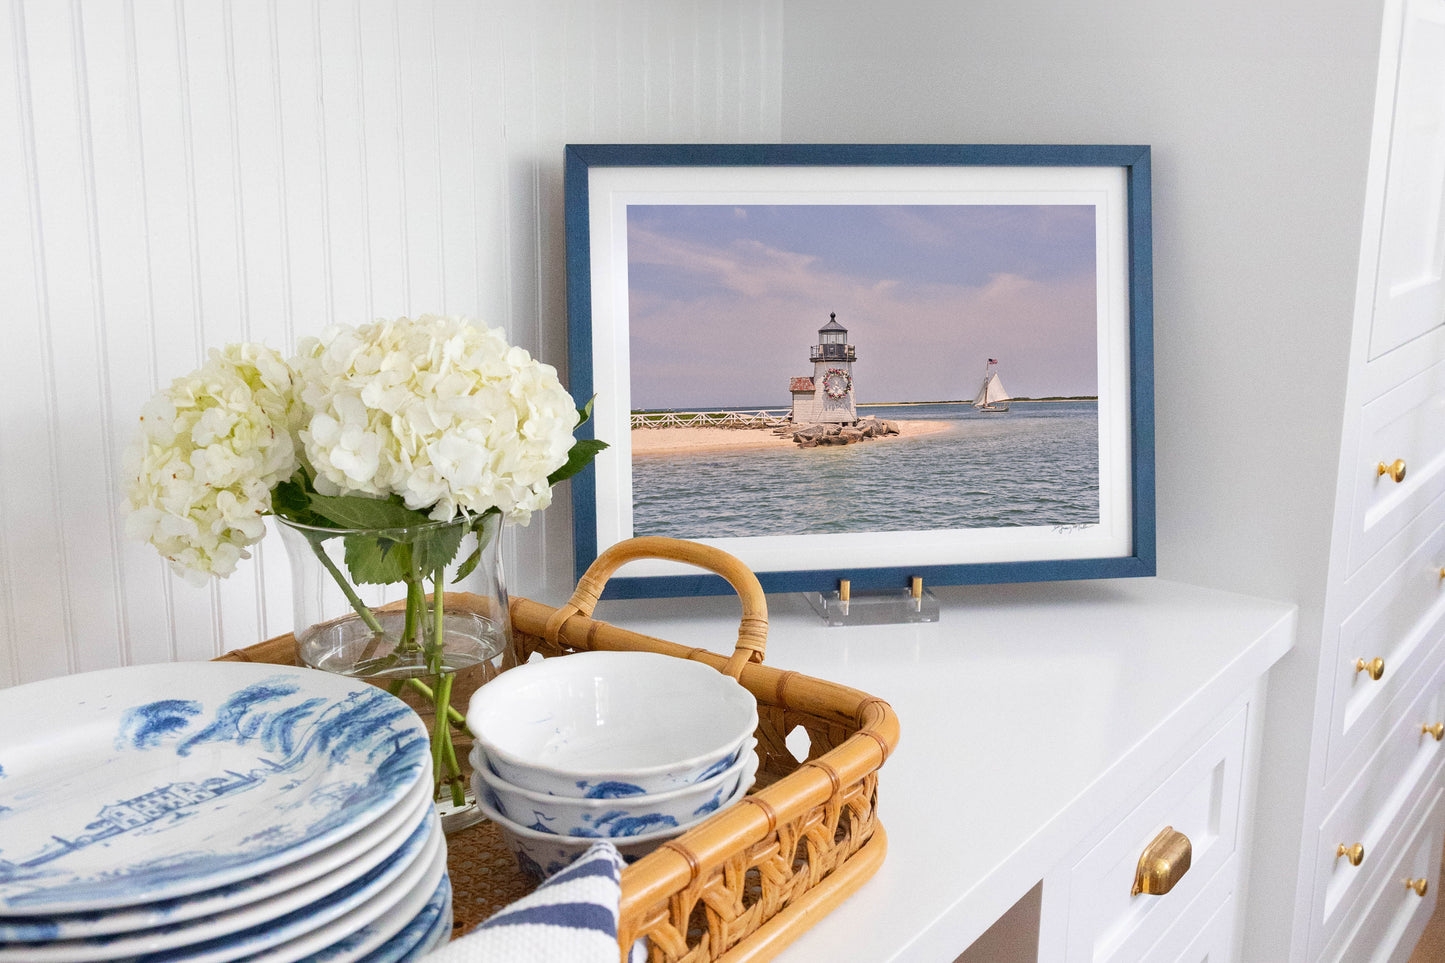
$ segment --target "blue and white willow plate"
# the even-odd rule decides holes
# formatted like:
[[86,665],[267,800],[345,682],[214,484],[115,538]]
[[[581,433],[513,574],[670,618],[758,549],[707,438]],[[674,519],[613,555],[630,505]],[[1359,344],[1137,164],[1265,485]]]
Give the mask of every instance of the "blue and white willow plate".
[[280,915],[302,892],[333,891],[362,875],[393,852],[419,827],[433,808],[430,779],[420,781],[399,803],[368,827],[307,858],[253,878],[195,894],[112,911],[0,919],[0,944],[48,942],[127,933],[191,921],[204,926],[210,917],[240,908]]
[[0,703],[0,916],[88,912],[175,898],[257,876],[312,855],[372,823],[397,804],[429,771],[428,738],[422,722],[402,701],[364,682],[307,669],[248,663],[204,662],[127,667],[58,678],[9,689]]
[[216,916],[124,934],[0,948],[0,961],[7,963],[86,963],[127,958],[152,960],[173,958],[172,949],[189,961],[221,963],[288,940],[348,914],[403,876],[414,863],[428,864],[441,844],[437,818],[431,811],[398,848],[373,863],[370,869],[348,883],[329,886],[326,876],[285,894],[286,899],[252,904]]
[[[436,892],[446,874],[446,847],[439,831],[436,837],[443,842],[428,865],[418,863],[391,886],[384,889],[365,904],[346,916],[288,942],[242,958],[245,963],[292,963],[303,959],[308,963],[357,963],[396,935],[418,915]],[[155,957],[155,963],[171,960],[192,960],[189,955]]]
[[[449,940],[453,922],[450,876],[444,874],[441,881],[421,911],[397,933],[380,946],[356,960],[352,963],[407,963],[420,958]],[[312,957],[310,963],[339,963],[339,956],[346,951],[337,946],[334,956],[324,951]],[[365,937],[358,933],[357,942],[363,942]]]

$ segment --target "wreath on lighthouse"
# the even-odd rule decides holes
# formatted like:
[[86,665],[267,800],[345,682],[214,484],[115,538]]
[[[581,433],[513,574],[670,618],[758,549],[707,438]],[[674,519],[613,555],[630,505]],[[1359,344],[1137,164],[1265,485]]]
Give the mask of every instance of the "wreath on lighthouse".
[[829,368],[823,379],[824,390],[828,397],[835,400],[843,399],[852,388],[852,381],[850,373],[844,369],[838,368]]

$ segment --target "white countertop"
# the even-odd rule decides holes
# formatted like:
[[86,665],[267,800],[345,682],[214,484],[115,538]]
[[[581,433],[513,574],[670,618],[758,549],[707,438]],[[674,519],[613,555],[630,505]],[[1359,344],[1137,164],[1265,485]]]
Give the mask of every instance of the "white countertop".
[[[951,961],[1046,874],[1081,834],[1129,802],[1111,771],[1151,772],[1283,655],[1292,644],[1295,613],[1292,605],[1152,579],[937,588],[942,611],[936,624],[825,628],[801,594],[770,595],[767,664],[842,683],[889,700],[901,720],[901,743],[880,772],[879,813],[890,843],[884,865],[854,895],[780,954],[781,961]],[[603,601],[594,617],[671,641],[730,653],[741,609],[736,598]]]

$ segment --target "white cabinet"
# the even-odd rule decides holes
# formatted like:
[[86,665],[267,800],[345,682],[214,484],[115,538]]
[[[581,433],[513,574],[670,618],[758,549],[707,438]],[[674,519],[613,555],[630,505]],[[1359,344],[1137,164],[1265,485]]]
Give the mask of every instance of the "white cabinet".
[[1445,822],[1445,797],[1437,790],[1405,826],[1401,844],[1386,854],[1383,871],[1374,875],[1360,907],[1336,932],[1330,942],[1316,959],[1333,963],[1397,963],[1408,959],[1435,906],[1439,882],[1437,878],[1442,844],[1442,826]]
[[[1234,710],[1191,756],[1125,817],[1070,871],[1067,963],[1125,963],[1146,958],[1144,951],[1157,945],[1165,932],[1173,929],[1182,911],[1205,890],[1238,850],[1242,777],[1246,756],[1247,706]],[[1181,834],[1189,851],[1189,868],[1167,894],[1136,893],[1135,879],[1144,851],[1163,834]]]
[[[1393,710],[1393,726],[1378,728],[1379,744],[1355,779],[1343,789],[1333,809],[1322,819],[1313,851],[1313,942],[1316,952],[1329,934],[1337,932],[1363,894],[1368,891],[1376,867],[1391,860],[1391,846],[1398,843],[1402,829],[1423,798],[1437,792],[1437,778],[1445,746],[1427,731],[1439,714],[1440,687],[1445,681],[1445,664],[1421,688],[1414,703]],[[1357,845],[1361,855],[1357,866],[1346,854]]]
[[[1292,919],[1275,902],[1247,908],[1246,963],[1281,963],[1276,947],[1287,946],[1289,963],[1406,959],[1434,904],[1445,814],[1441,798],[1444,747],[1436,738],[1445,673],[1445,0],[1385,0],[1351,347],[1318,663],[1298,670],[1313,673],[1313,696],[1274,724],[1310,728],[1305,765],[1263,778],[1298,779],[1298,862]],[[1263,891],[1286,888],[1288,849],[1272,844],[1250,878]]]

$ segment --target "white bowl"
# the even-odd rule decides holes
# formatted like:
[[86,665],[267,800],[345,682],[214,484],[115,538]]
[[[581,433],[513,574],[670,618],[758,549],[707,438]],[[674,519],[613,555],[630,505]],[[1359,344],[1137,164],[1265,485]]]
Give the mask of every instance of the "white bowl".
[[742,685],[707,664],[655,653],[598,651],[534,661],[508,670],[479,688],[470,699],[466,722],[493,771],[514,786],[557,795],[583,797],[590,794],[667,792],[711,777],[729,766],[757,726],[756,700]]
[[[599,838],[561,835],[536,830],[517,824],[500,813],[488,797],[488,790],[479,777],[479,771],[473,771],[472,782],[478,808],[496,824],[523,873],[537,883],[568,866],[597,842]],[[618,849],[626,863],[631,863],[651,852],[664,842],[685,833],[692,826],[677,826],[634,836],[607,839]],[[732,796],[723,802],[719,809],[733,805],[746,795],[747,787],[739,786]]]
[[578,837],[628,837],[665,828],[685,827],[704,818],[733,796],[741,783],[745,790],[752,785],[758,766],[755,738],[749,738],[736,762],[720,774],[692,785],[662,793],[596,798],[580,798],[541,793],[512,785],[492,772],[474,748],[470,761],[476,774],[489,792],[488,802],[512,821],[536,830]]

